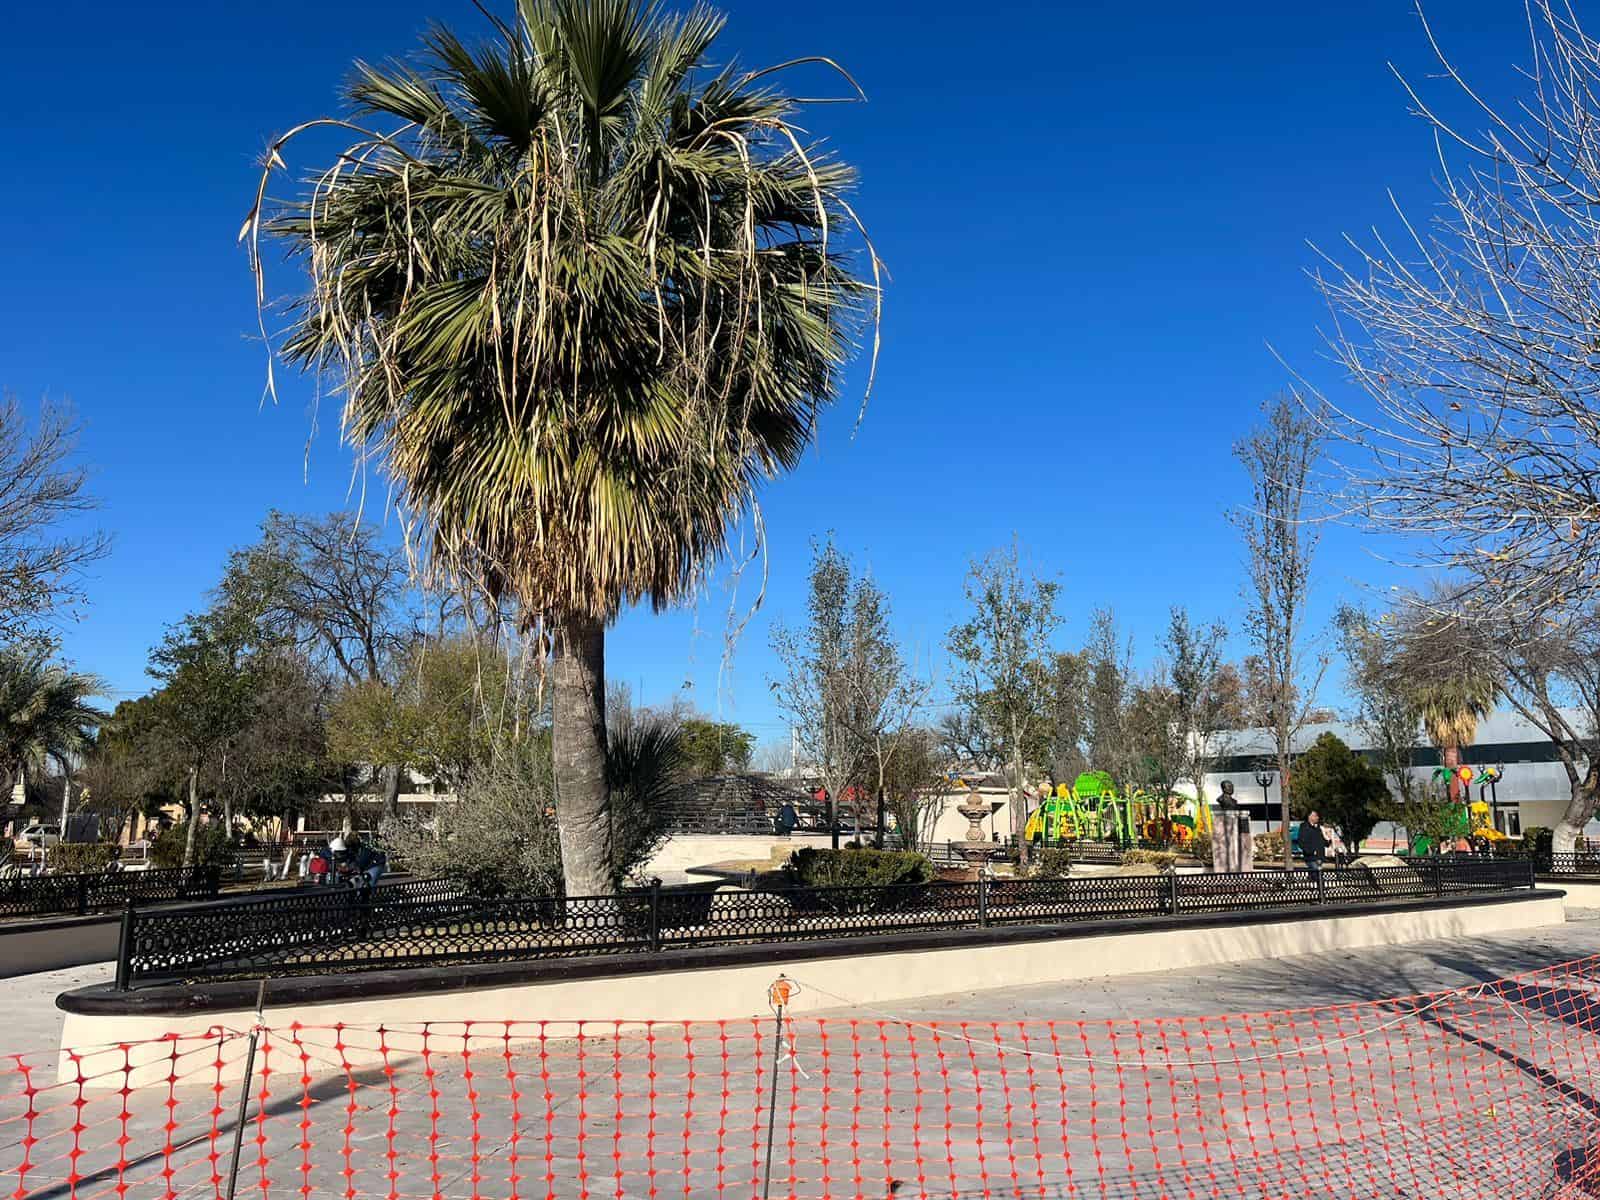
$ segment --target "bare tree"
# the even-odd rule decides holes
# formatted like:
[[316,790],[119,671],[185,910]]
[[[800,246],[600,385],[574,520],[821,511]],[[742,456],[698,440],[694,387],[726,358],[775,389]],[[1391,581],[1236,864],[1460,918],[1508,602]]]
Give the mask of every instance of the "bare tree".
[[[383,545],[376,530],[348,513],[334,513],[321,518],[271,512],[263,523],[260,542],[232,554],[222,585],[222,592],[258,612],[265,631],[295,646],[341,687],[395,687],[397,670],[416,656],[409,654],[421,637],[420,614],[405,553],[398,547]],[[395,818],[405,762],[368,763],[383,774],[386,818]],[[346,820],[350,820],[352,782],[345,772]],[[441,631],[449,619],[439,614]]]
[[787,772],[793,765],[793,749],[791,739],[785,738],[764,741],[758,744],[751,758],[751,769],[758,773],[781,774]]
[[987,719],[989,706],[986,702],[974,707],[958,707],[941,714],[933,728],[945,758],[952,764],[962,769],[977,772],[1003,771],[1005,767],[1004,752],[993,736]]
[[946,776],[939,737],[932,731],[924,728],[908,728],[900,732],[895,753],[889,764],[886,779],[889,810],[894,814],[903,849],[926,849],[934,834],[937,822],[954,790],[954,784]]
[[1354,724],[1361,730],[1402,809],[1423,800],[1412,772],[1422,715],[1400,669],[1398,650],[1380,622],[1360,608],[1345,605],[1334,618],[1347,664],[1347,684],[1356,702]]
[[[1349,240],[1349,262],[1329,261],[1320,283],[1336,319],[1328,339],[1335,357],[1369,400],[1333,413],[1348,504],[1376,527],[1407,534],[1424,562],[1484,575],[1493,586],[1483,602],[1537,612],[1595,595],[1600,577],[1600,414],[1595,405],[1596,328],[1600,321],[1600,48],[1563,0],[1527,0],[1530,55],[1523,97],[1508,108],[1496,108],[1458,71],[1423,18],[1448,94],[1437,104],[1407,83],[1413,106],[1435,135],[1429,151],[1441,195],[1428,222],[1403,221],[1398,239]],[[1446,115],[1460,100],[1469,116],[1459,122]]]
[[1050,731],[1051,700],[1040,661],[1060,620],[1055,608],[1060,585],[1025,574],[1016,545],[972,562],[964,588],[971,610],[967,620],[950,631],[949,648],[956,665],[955,692],[958,709],[966,711],[968,723],[982,729],[982,742],[1004,767],[1012,794],[1011,821],[1023,866],[1029,862],[1029,847],[1023,832],[1027,816],[1027,770],[1040,764],[1030,761],[1029,746],[1042,744]]
[[849,649],[844,679],[853,696],[848,718],[854,736],[866,748],[873,770],[877,805],[876,844],[881,850],[887,809],[889,772],[902,748],[919,732],[911,722],[925,705],[932,688],[931,680],[918,677],[907,663],[889,628],[889,608],[886,594],[867,576],[856,581],[852,590]]
[[1058,783],[1070,782],[1092,765],[1087,756],[1089,714],[1087,700],[1089,668],[1085,654],[1068,651],[1047,656],[1045,667],[1051,700],[1048,765],[1053,780]]
[[[1248,569],[1246,629],[1255,648],[1265,692],[1252,698],[1272,736],[1279,781],[1285,797],[1289,796],[1294,741],[1312,716],[1316,693],[1326,668],[1326,656],[1316,656],[1308,646],[1306,609],[1312,560],[1319,538],[1308,503],[1312,474],[1323,448],[1322,423],[1294,397],[1281,395],[1264,406],[1264,421],[1235,446],[1234,453],[1247,472],[1251,486],[1250,503],[1229,513],[1245,544]],[[1285,802],[1284,866],[1293,866]]]
[[1545,617],[1515,617],[1505,612],[1487,639],[1493,658],[1502,671],[1501,693],[1511,706],[1550,740],[1569,784],[1569,802],[1553,832],[1552,847],[1556,852],[1571,853],[1578,835],[1600,807],[1600,609],[1590,606],[1557,622]]
[[1222,648],[1228,632],[1221,622],[1196,626],[1183,606],[1172,607],[1169,623],[1160,645],[1167,658],[1174,721],[1179,735],[1177,778],[1191,780],[1198,803],[1206,803],[1205,778],[1231,747],[1231,732],[1243,724],[1242,688],[1237,671],[1222,659]]
[[1128,761],[1128,783],[1134,788],[1142,788],[1152,793],[1167,816],[1167,806],[1176,784],[1184,775],[1188,758],[1187,740],[1179,716],[1178,699],[1165,664],[1159,664],[1149,676],[1130,686],[1124,724]]
[[44,403],[32,429],[17,400],[0,396],[0,644],[40,636],[51,620],[74,617],[87,599],[84,570],[109,552],[111,540],[103,534],[63,534],[58,527],[64,520],[97,507],[98,502],[87,492],[88,470],[73,463],[80,429],[68,408]]
[[850,676],[861,664],[856,656],[858,639],[851,595],[854,583],[849,561],[831,541],[814,547],[805,626],[797,630],[775,621],[770,641],[783,673],[768,680],[779,708],[788,717],[807,762],[820,777],[829,803],[829,827],[838,843],[838,803],[860,775],[870,749],[861,738],[855,710],[860,684]]

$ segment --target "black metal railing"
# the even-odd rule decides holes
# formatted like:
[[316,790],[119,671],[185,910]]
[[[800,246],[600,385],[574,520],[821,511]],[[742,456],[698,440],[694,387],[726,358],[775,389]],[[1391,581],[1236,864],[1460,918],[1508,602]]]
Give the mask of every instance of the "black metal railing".
[[1530,861],[1440,861],[1399,867],[1326,869],[1319,880],[1308,871],[1185,874],[943,882],[876,888],[793,888],[755,892],[667,891],[659,885],[617,896],[488,898],[469,895],[447,880],[423,881],[372,890],[320,889],[291,896],[125,913],[117,972],[119,988],[143,981],[270,977],[624,953],[710,945],[846,938],[907,932],[1242,911],[1499,892],[1535,886]]
[[1600,851],[1592,850],[1557,853],[1547,852],[1535,856],[1534,860],[1541,874],[1559,875],[1568,874],[1573,875],[1600,876]]
[[192,868],[12,876],[0,880],[0,918],[90,914],[121,908],[131,902],[139,905],[214,898],[219,890],[219,871],[214,868]]
[[[1112,840],[1076,839],[1054,845],[1035,844],[1033,850],[1036,855],[1043,849],[1061,849],[1067,851],[1072,861],[1092,865],[1119,865],[1128,849],[1136,849],[1172,852],[1180,858],[1185,857],[1182,848],[1140,840],[1125,846]],[[970,844],[983,853],[983,857],[992,862],[1016,861],[1018,855],[1014,841],[1001,842],[985,841],[971,844],[952,840],[932,843],[926,852],[931,861],[940,866],[959,866],[967,864],[966,850]]]

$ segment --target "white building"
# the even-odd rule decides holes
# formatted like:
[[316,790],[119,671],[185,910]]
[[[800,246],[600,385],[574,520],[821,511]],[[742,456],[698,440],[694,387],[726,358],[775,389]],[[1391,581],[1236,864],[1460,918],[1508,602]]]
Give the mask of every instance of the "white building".
[[[1515,712],[1503,710],[1492,713],[1480,722],[1474,744],[1463,749],[1462,762],[1475,767],[1502,766],[1503,778],[1490,789],[1474,782],[1473,797],[1493,804],[1497,829],[1514,836],[1530,826],[1555,827],[1570,799],[1569,782],[1549,739],[1536,727]],[[1206,799],[1215,804],[1224,780],[1232,780],[1237,797],[1250,814],[1253,826],[1259,831],[1280,823],[1282,791],[1273,762],[1275,755],[1271,731],[1252,728],[1229,735],[1219,771],[1206,776]],[[1354,750],[1370,758],[1374,755],[1360,726],[1349,722],[1331,722],[1307,725],[1294,740],[1295,753],[1305,752],[1322,733],[1333,733]],[[1441,757],[1418,729],[1411,774],[1424,786],[1429,783]],[[1576,728],[1583,728],[1581,713],[1568,713]],[[1258,771],[1272,774],[1265,788],[1258,780]]]

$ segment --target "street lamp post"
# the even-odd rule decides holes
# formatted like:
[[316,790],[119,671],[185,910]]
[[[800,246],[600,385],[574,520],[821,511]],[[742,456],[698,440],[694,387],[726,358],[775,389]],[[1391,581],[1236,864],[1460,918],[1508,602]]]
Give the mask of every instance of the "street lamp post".
[[1487,768],[1484,773],[1484,784],[1480,788],[1480,802],[1482,798],[1483,787],[1487,787],[1490,799],[1491,815],[1491,825],[1496,831],[1505,832],[1502,828],[1498,809],[1497,786],[1498,779],[1503,776],[1504,765],[1500,764],[1494,767]]
[[[1269,833],[1271,829],[1270,814],[1270,794],[1269,790],[1275,779],[1275,771],[1263,769],[1254,773],[1255,782],[1263,789],[1263,818]],[[1283,832],[1287,838],[1286,825]]]

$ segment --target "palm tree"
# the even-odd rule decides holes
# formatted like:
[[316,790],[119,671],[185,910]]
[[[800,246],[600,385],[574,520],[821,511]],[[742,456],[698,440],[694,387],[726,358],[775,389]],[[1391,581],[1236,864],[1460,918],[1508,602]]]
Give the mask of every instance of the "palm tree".
[[92,746],[95,730],[107,716],[88,702],[90,697],[103,693],[106,685],[98,678],[50,662],[45,650],[22,646],[0,648],[0,778],[18,771],[38,777],[52,760],[67,774],[73,761]]
[[[1462,749],[1474,742],[1479,721],[1491,711],[1500,690],[1493,678],[1473,669],[1446,673],[1416,682],[1409,690],[1411,698],[1418,710],[1430,741],[1439,750],[1441,765],[1453,770],[1461,765]],[[1452,775],[1449,788],[1452,799],[1458,798],[1461,790],[1460,779]]]
[[[772,86],[773,72],[706,66],[723,18],[704,8],[669,17],[646,0],[520,0],[516,18],[477,50],[435,27],[411,62],[358,66],[345,94],[352,112],[300,126],[274,142],[245,231],[261,297],[260,231],[279,235],[310,274],[282,346],[283,356],[343,391],[346,439],[390,476],[436,567],[497,600],[508,597],[551,652],[555,771],[568,893],[607,891],[611,858],[605,779],[604,630],[623,606],[648,600],[658,611],[690,594],[724,555],[731,525],[752,513],[757,485],[797,465],[875,303],[878,290],[857,277],[837,233],[855,224],[846,196],[854,174],[792,124],[798,101]],[[269,206],[266,184],[298,133],[332,125],[357,137],[299,198]]]
[[[1396,662],[1409,701],[1417,710],[1429,740],[1440,753],[1441,765],[1452,770],[1461,765],[1462,749],[1474,742],[1479,721],[1491,711],[1500,693],[1499,683],[1482,646],[1478,629],[1465,617],[1453,611],[1446,595],[1436,591],[1426,607],[1412,614],[1402,634]],[[1449,787],[1452,800],[1459,796],[1463,785],[1452,773]]]

